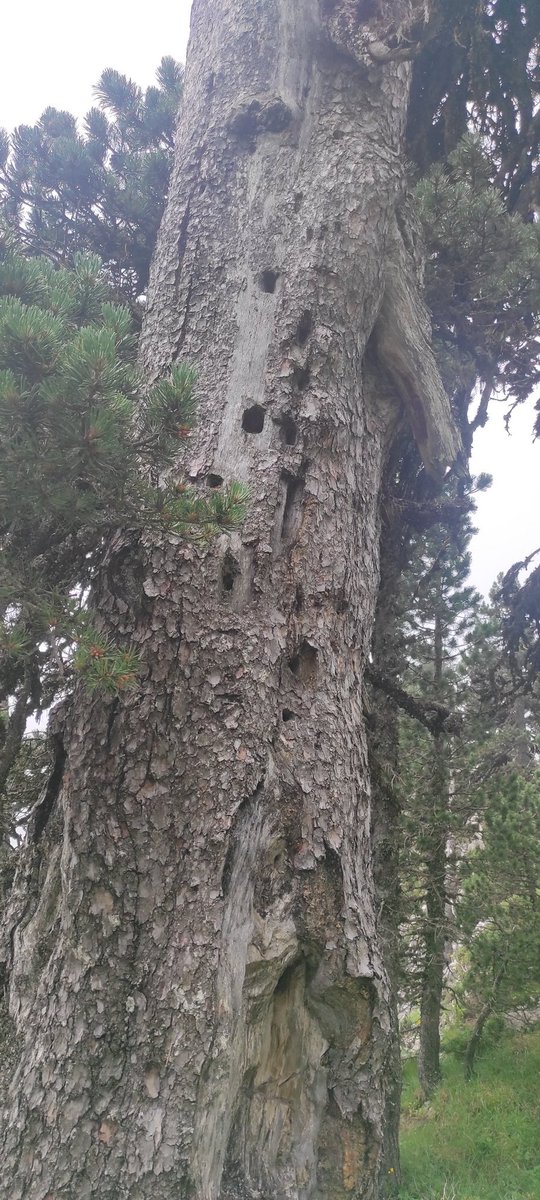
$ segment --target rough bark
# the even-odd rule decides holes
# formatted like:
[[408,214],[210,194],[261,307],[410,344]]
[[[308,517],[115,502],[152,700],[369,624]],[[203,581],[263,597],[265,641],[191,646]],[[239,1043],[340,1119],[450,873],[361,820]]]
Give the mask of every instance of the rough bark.
[[176,163],[150,287],[142,363],[153,378],[179,356],[199,371],[200,414],[187,473],[202,487],[236,476],[251,486],[250,515],[240,534],[201,549],[172,538],[117,536],[96,586],[94,605],[106,629],[140,648],[147,672],[133,697],[108,703],[80,692],[62,734],[66,766],[26,852],[5,932],[10,1011],[22,1046],[0,1144],[11,1200],[129,1200],[384,1197],[389,1177],[384,1155],[389,1063],[394,1052],[393,1027],[373,894],[369,777],[361,692],[378,587],[378,497],[384,461],[403,403],[410,413],[429,469],[440,473],[456,452],[456,438],[430,349],[413,264],[396,216],[403,194],[402,151],[410,68],[404,61],[372,62],[365,37],[399,38],[416,12],[409,2],[365,6],[310,0],[195,0]]

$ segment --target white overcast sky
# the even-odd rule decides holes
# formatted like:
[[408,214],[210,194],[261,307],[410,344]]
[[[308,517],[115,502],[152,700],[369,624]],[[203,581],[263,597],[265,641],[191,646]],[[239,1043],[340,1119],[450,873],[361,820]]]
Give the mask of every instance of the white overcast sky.
[[[188,34],[190,0],[129,0],[94,0],[88,5],[80,5],[72,0],[23,0],[5,5],[2,17],[3,52],[0,79],[0,126],[10,129],[20,123],[34,123],[46,105],[64,108],[81,117],[93,103],[92,88],[105,67],[112,67],[128,75],[144,87],[152,82],[160,58],[167,53],[184,60]],[[480,499],[476,521],[479,531],[473,542],[473,582],[486,594],[496,575],[540,545],[540,444],[532,444],[532,405],[513,414],[511,437],[505,432],[502,411],[497,407],[487,429],[478,434],[473,460],[474,472],[489,471],[494,477],[494,486]]]

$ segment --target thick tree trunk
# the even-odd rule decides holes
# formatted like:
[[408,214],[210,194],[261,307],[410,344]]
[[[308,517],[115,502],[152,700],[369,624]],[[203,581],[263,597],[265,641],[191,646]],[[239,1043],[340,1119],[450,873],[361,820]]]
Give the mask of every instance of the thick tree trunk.
[[369,649],[378,581],[378,496],[384,460],[403,400],[428,465],[437,471],[455,452],[455,437],[431,353],[413,265],[395,214],[403,188],[401,157],[410,65],[401,61],[373,62],[364,40],[384,34],[385,11],[395,46],[413,14],[410,2],[370,5],[371,27],[348,0],[195,0],[176,164],[150,288],[142,362],[153,377],[179,357],[197,365],[201,419],[188,471],[203,489],[233,476],[250,483],[250,514],[241,534],[200,549],[171,538],[119,538],[109,551],[94,598],[105,627],[139,646],[148,668],[139,692],[119,704],[79,694],[63,734],[67,766],[39,810],[6,927],[10,1011],[17,1027],[19,1060],[0,1149],[12,1200],[130,1200],[383,1197],[391,1174],[382,1154],[393,1031],[373,899],[369,777],[362,712],[363,669]]

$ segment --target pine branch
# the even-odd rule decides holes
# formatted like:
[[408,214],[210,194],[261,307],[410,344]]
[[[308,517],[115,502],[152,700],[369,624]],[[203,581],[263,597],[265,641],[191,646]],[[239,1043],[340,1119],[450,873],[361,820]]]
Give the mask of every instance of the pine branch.
[[384,692],[402,710],[429,730],[433,736],[441,733],[460,734],[464,719],[458,714],[449,709],[444,705],[433,700],[424,701],[406,691],[370,664],[366,669],[366,675],[375,688]]

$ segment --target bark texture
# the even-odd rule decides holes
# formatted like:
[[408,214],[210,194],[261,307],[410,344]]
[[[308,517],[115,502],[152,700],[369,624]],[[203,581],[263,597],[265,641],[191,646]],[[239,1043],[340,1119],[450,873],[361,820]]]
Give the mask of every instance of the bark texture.
[[401,61],[373,62],[365,39],[399,38],[417,12],[408,0],[390,5],[293,0],[195,0],[176,163],[150,287],[142,361],[153,378],[180,356],[199,370],[200,423],[186,472],[203,488],[236,477],[251,486],[250,512],[242,532],[200,550],[172,538],[118,536],[105,561],[94,600],[105,628],[139,647],[147,670],[137,694],[108,704],[80,693],[61,733],[64,761],[26,852],[5,931],[10,1006],[19,1057],[0,1145],[11,1200],[182,1200],[301,1200],[384,1197],[394,1178],[383,1151],[394,1034],[373,895],[369,776],[361,692],[378,588],[379,490],[385,458],[404,404],[430,469],[440,473],[456,452],[456,438],[429,346],[427,318],[418,296],[414,256],[397,219],[403,195],[402,151],[410,67]]

